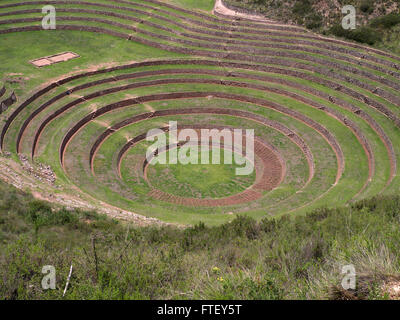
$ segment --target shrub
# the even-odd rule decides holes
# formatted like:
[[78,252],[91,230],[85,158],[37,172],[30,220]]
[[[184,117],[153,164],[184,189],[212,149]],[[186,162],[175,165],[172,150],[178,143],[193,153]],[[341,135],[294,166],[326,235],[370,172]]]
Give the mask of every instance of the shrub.
[[312,7],[310,1],[308,0],[297,0],[292,9],[293,14],[297,15],[302,16],[311,12],[312,11]]
[[363,13],[370,14],[374,11],[374,6],[373,1],[369,0],[366,0],[362,2],[360,6],[360,9]]
[[367,44],[372,45],[380,41],[381,39],[379,32],[369,27],[364,27],[358,28],[354,30],[346,30],[340,25],[335,25],[329,30],[331,34],[348,39]]
[[322,27],[323,18],[318,14],[317,13],[313,13],[309,15],[305,18],[305,20],[306,28],[311,29],[317,29],[321,27]]
[[255,220],[254,219],[247,216],[238,216],[232,221],[231,225],[234,231],[234,234],[238,236],[245,236],[249,239],[255,239],[258,237],[260,230],[259,226]]
[[389,29],[394,26],[400,23],[400,15],[395,13],[391,13],[382,17],[380,17],[373,19],[370,25],[373,27],[377,28],[381,27],[382,28]]
[[37,200],[29,202],[28,216],[35,228],[36,233],[41,226],[64,225],[78,222],[78,217],[75,211],[69,211],[64,208],[57,211],[53,211],[49,204],[45,202]]

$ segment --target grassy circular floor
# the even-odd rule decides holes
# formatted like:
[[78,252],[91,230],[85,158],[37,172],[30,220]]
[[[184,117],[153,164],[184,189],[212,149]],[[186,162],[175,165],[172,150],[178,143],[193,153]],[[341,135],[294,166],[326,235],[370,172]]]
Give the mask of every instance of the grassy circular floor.
[[[210,148],[210,152],[203,151],[199,150],[193,157],[199,159],[200,164],[183,164],[179,162],[174,164],[178,152],[170,151],[166,152],[166,158],[174,160],[164,164],[157,163],[155,164],[150,164],[148,172],[148,179],[152,186],[158,189],[168,193],[183,197],[204,198],[220,198],[241,192],[252,185],[254,183],[256,174],[254,170],[250,175],[242,176],[236,175],[236,168],[241,167],[234,162],[231,164],[225,164],[225,154],[224,149]],[[212,152],[219,153],[220,163],[212,164]],[[209,164],[202,164],[201,159],[208,156],[209,160]],[[240,163],[245,159],[237,154],[239,158]]]

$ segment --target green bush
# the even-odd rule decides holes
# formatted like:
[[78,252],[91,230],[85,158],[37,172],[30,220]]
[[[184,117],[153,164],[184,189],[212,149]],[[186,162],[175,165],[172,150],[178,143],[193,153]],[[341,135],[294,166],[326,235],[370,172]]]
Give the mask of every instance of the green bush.
[[400,14],[395,13],[391,13],[382,17],[379,17],[372,20],[370,24],[373,27],[378,28],[382,27],[381,28],[389,29],[394,26],[400,23]]
[[69,211],[64,208],[57,210],[52,210],[51,206],[47,203],[39,200],[35,200],[29,203],[28,214],[29,219],[33,224],[36,231],[41,227],[45,226],[58,225],[63,225],[70,224],[78,222],[78,217],[75,211]]
[[372,0],[366,0],[362,2],[360,6],[360,9],[363,13],[370,14],[374,11],[374,4]]
[[323,19],[320,15],[316,13],[309,14],[311,15],[306,16],[305,21],[306,28],[313,30],[318,29],[322,27]]
[[300,16],[303,16],[309,13],[313,10],[311,4],[309,0],[297,0],[292,9],[293,14]]
[[329,31],[330,34],[359,42],[359,43],[363,43],[367,44],[372,45],[380,41],[381,41],[380,33],[376,30],[372,28],[368,27],[360,27],[354,30],[349,30],[343,29],[342,25],[334,25]]

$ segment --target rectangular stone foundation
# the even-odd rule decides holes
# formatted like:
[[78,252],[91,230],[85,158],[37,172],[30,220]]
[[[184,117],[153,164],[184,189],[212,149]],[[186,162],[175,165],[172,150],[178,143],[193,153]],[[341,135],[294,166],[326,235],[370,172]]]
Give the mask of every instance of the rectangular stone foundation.
[[79,55],[75,53],[71,52],[64,52],[62,53],[50,56],[40,58],[32,60],[29,62],[31,63],[37,67],[42,67],[69,60],[79,57]]

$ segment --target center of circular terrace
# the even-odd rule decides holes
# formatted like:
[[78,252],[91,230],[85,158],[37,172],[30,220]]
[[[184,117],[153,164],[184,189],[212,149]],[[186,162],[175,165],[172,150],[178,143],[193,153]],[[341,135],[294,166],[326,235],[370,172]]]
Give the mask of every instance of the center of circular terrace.
[[[256,177],[255,169],[250,175],[237,175],[236,169],[244,166],[239,164],[245,162],[245,158],[236,153],[233,158],[231,164],[225,162],[225,149],[221,148],[211,147],[209,152],[200,150],[194,156],[199,160],[197,164],[183,164],[178,161],[169,161],[165,164],[158,163],[154,165],[149,165],[148,170],[148,181],[154,188],[173,195],[182,197],[202,199],[213,199],[226,197],[235,194],[240,193],[254,184]],[[166,152],[167,159],[175,159],[177,152],[171,151]],[[219,154],[219,159],[218,163],[212,163],[213,154]],[[208,157],[210,163],[206,164],[200,159],[206,159]]]

